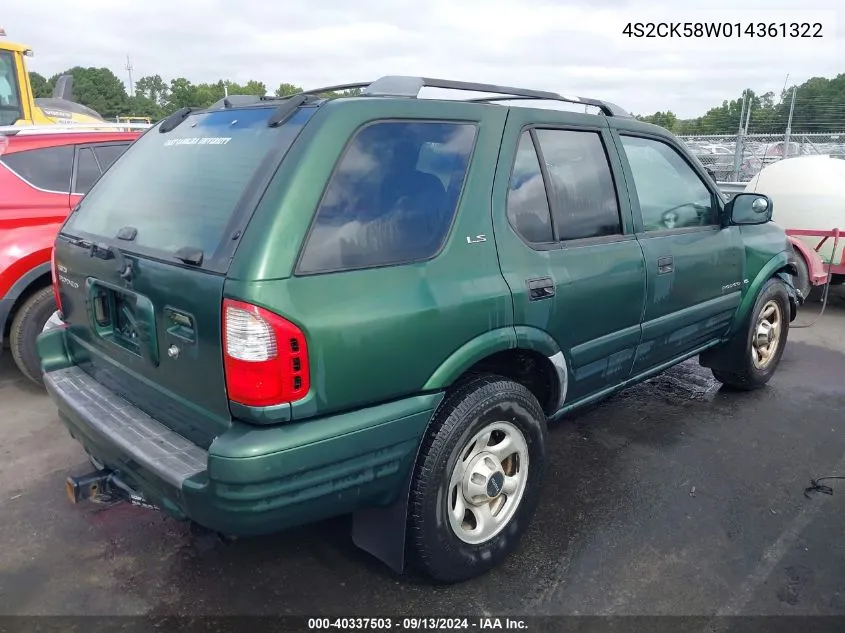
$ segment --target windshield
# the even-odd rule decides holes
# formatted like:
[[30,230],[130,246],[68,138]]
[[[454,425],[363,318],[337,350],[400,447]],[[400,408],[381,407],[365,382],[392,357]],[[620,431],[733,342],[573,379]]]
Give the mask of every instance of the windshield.
[[121,242],[121,248],[131,251],[148,249],[171,255],[182,248],[201,250],[207,262],[220,245],[241,197],[272,149],[285,152],[313,112],[313,108],[302,108],[283,125],[275,128],[268,127],[267,120],[276,111],[272,106],[247,109],[232,109],[192,115],[170,132],[161,134],[156,127],[144,134],[105,173],[89,192],[63,229],[64,233],[80,233],[113,238],[125,227],[135,228],[135,238],[130,242]]
[[20,96],[20,92],[18,88],[15,70],[13,54],[9,51],[0,51],[0,125],[11,125],[17,122],[23,116],[21,107]]

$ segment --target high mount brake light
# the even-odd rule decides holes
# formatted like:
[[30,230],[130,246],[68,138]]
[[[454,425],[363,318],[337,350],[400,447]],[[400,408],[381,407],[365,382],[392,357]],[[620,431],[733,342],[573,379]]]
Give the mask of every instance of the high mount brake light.
[[310,380],[307,346],[304,334],[297,326],[276,314],[254,305],[229,299],[223,299],[223,330],[224,365],[227,393],[230,400],[247,406],[264,407],[293,402],[303,398],[309,392]]

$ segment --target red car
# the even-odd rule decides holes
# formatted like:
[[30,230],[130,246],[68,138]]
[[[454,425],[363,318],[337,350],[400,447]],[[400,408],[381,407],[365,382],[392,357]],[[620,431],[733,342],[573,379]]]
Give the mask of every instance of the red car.
[[35,340],[56,308],[51,282],[51,252],[57,232],[71,210],[100,176],[142,132],[137,130],[71,130],[40,126],[28,128],[0,128],[0,354],[6,345],[10,347],[16,364],[25,375],[36,383],[41,383],[40,363],[35,349]]

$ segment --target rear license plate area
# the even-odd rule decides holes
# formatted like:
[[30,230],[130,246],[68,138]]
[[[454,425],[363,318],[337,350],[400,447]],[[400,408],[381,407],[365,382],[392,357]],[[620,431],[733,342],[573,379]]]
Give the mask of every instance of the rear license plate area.
[[154,312],[148,299],[136,293],[92,279],[89,283],[89,316],[95,333],[101,338],[135,355],[157,362]]

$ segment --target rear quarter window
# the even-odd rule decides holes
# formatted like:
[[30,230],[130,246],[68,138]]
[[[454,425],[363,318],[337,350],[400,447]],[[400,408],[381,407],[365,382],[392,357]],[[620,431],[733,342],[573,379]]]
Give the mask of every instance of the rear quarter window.
[[444,243],[457,207],[477,135],[476,124],[452,122],[382,121],[367,125],[355,134],[337,165],[315,215],[298,267],[298,273],[305,274],[385,266],[425,260],[435,255]]
[[117,159],[120,155],[124,153],[129,146],[129,143],[125,143],[121,144],[116,144],[95,146],[93,149],[99,164],[101,171],[105,172]]
[[19,177],[31,185],[44,191],[58,193],[69,193],[73,166],[74,147],[70,145],[51,147],[22,151],[3,155],[0,161]]

